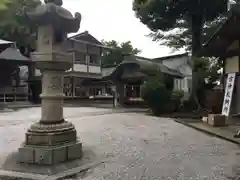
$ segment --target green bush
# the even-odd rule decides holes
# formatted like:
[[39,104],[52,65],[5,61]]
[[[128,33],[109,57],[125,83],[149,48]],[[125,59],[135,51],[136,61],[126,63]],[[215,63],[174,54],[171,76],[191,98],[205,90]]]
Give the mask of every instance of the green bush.
[[184,94],[184,91],[180,90],[174,90],[172,93],[172,99],[178,101],[179,101],[183,98]]
[[181,104],[181,99],[183,98],[184,94],[185,93],[181,90],[175,90],[172,92],[171,99],[170,97],[168,108],[169,108],[168,111],[171,112],[178,111],[179,108]]
[[150,77],[145,83],[143,86],[143,97],[142,97],[152,111],[154,115],[158,115],[164,112],[165,112],[166,105],[168,102],[170,95],[164,84],[159,80],[158,76],[153,76],[155,77]]

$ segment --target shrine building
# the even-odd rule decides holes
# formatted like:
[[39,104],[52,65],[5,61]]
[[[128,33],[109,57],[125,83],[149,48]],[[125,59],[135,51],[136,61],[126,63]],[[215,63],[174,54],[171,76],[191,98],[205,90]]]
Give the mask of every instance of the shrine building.
[[204,45],[199,54],[200,56],[211,57],[216,57],[223,61],[223,70],[224,78],[223,82],[225,88],[226,85],[226,81],[228,73],[236,73],[235,84],[233,92],[230,113],[232,116],[236,116],[240,115],[240,25],[239,27],[240,19],[240,4],[235,4],[227,13],[227,18],[220,23],[217,29],[207,42]]

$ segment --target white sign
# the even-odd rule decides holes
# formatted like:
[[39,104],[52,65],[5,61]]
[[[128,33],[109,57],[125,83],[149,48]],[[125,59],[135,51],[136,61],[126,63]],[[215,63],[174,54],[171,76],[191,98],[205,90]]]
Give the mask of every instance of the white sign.
[[235,79],[235,73],[230,73],[229,75],[228,73],[227,81],[225,89],[225,93],[224,98],[222,109],[222,115],[228,116],[229,114],[230,109],[231,105],[233,91],[234,87]]

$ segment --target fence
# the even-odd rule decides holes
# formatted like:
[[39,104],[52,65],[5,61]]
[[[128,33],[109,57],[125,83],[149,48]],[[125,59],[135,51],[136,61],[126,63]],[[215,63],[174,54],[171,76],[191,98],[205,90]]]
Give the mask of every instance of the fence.
[[21,87],[8,87],[0,88],[0,102],[6,102],[23,101],[28,101],[29,94],[28,89],[28,87],[27,86],[23,86]]

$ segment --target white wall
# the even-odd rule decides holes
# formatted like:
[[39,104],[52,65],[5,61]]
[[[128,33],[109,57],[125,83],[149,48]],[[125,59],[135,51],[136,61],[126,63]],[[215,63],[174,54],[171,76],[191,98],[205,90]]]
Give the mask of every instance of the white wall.
[[185,56],[184,57],[176,58],[169,59],[165,60],[162,61],[163,64],[170,68],[175,69],[181,72],[185,77],[186,78],[180,79],[175,79],[174,82],[174,89],[177,90],[183,90],[184,92],[184,100],[188,99],[190,95],[190,91],[192,84],[191,85],[192,73],[192,68],[188,63],[188,58],[190,57]]
[[73,66],[73,70],[76,72],[92,73],[95,73],[100,74],[101,72],[101,67],[99,66],[93,66],[89,65],[88,67],[88,65],[80,64],[74,64]]
[[185,93],[184,94],[183,100],[187,100],[190,96],[191,91],[190,90],[191,85],[191,81],[188,80],[192,78],[190,77],[186,77],[182,79],[174,79],[174,90],[181,90]]
[[77,72],[87,72],[87,65],[79,64],[74,64],[73,66],[73,70]]
[[96,73],[100,74],[101,72],[101,67],[99,66],[89,66],[89,72],[92,73]]

